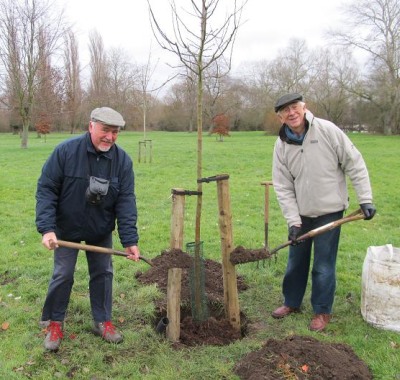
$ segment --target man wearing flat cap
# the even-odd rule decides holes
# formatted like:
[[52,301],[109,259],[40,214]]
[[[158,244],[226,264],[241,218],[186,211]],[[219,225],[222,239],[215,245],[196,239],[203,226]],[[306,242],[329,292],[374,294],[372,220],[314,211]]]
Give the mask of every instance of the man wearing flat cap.
[[[57,146],[44,165],[37,185],[36,200],[36,224],[38,232],[42,235],[42,243],[49,250],[54,249],[54,267],[42,313],[41,324],[48,326],[44,343],[46,350],[57,351],[63,337],[63,327],[74,279],[74,273],[79,250],[58,245],[58,239],[79,243],[83,241],[90,245],[112,248],[112,234],[117,222],[119,239],[130,259],[138,262],[140,255],[138,243],[136,200],[134,190],[134,175],[132,161],[125,151],[115,144],[121,128],[125,126],[125,122],[121,114],[111,108],[103,107],[92,110],[88,133],[66,140]],[[115,328],[111,320],[112,308],[112,296],[113,268],[111,255],[86,251],[89,274],[89,292],[94,334],[101,336],[104,340],[113,343],[122,342],[122,336]]]
[[314,251],[311,276],[312,281],[311,302],[314,314],[309,327],[313,331],[323,331],[331,319],[336,283],[336,262],[340,233],[340,227],[303,241],[297,241],[298,237],[312,230],[341,218],[349,205],[349,199],[346,182],[346,177],[350,179],[356,194],[358,203],[367,220],[372,219],[376,211],[372,201],[372,192],[368,172],[362,156],[344,132],[331,122],[314,116],[306,107],[301,93],[290,93],[278,98],[274,108],[282,125],[274,147],[273,162],[273,185],[280,207],[288,225],[288,238],[291,242],[287,266],[282,285],[284,304],[273,311],[272,316],[279,319],[300,311],[308,280],[311,264],[312,248]]

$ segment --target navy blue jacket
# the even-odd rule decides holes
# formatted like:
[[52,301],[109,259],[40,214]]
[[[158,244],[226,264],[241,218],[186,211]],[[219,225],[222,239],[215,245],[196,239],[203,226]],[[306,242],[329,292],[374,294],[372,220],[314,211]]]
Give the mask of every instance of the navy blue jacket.
[[[106,153],[97,153],[92,144],[89,133],[62,142],[57,146],[44,165],[37,185],[36,202],[36,224],[38,232],[42,234],[53,231],[59,239],[78,242],[85,241],[90,245],[100,241],[110,234],[115,228],[116,222],[121,243],[124,247],[136,245],[139,239],[136,226],[137,218],[137,212],[134,188],[134,177],[132,161],[125,151],[115,145]],[[100,205],[90,205],[84,196],[89,184],[89,176],[110,180],[109,191]]]

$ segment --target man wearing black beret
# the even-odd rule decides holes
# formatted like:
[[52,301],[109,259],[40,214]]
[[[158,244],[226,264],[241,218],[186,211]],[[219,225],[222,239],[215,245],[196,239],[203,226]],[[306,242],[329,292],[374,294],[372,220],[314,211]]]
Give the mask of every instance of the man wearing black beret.
[[272,313],[273,318],[283,318],[300,310],[307,284],[311,263],[312,246],[314,251],[311,275],[312,282],[311,301],[314,314],[309,327],[313,331],[323,331],[331,319],[336,283],[336,262],[340,233],[340,226],[325,233],[304,241],[298,241],[297,238],[311,230],[341,218],[349,205],[346,177],[350,178],[366,220],[372,219],[376,211],[372,201],[372,192],[368,172],[362,156],[344,132],[331,122],[314,116],[306,107],[301,93],[289,93],[279,98],[276,103],[274,109],[282,124],[274,149],[273,160],[273,181],[274,189],[284,217],[288,225],[288,239],[292,241],[282,288],[285,302]]

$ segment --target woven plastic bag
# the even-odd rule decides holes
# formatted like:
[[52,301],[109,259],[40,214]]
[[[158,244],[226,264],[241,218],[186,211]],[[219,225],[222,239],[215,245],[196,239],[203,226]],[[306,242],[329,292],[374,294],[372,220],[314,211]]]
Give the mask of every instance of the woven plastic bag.
[[365,321],[378,328],[400,332],[400,248],[395,248],[390,244],[382,246],[372,246],[368,247],[367,254],[363,263],[362,280],[361,307],[361,313]]

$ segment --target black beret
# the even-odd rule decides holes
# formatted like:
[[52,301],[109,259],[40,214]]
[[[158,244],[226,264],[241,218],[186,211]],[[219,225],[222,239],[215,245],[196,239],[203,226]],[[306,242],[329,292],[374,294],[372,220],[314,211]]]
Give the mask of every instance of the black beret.
[[297,93],[292,93],[284,95],[278,99],[275,105],[275,112],[278,112],[279,110],[292,103],[298,102],[303,100],[303,96],[301,94]]

